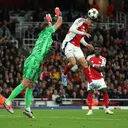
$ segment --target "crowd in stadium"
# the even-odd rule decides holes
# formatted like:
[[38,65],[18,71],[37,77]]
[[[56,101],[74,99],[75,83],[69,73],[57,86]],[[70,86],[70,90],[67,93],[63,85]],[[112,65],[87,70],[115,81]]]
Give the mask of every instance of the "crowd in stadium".
[[[106,68],[104,73],[106,82],[108,86],[109,94],[110,98],[128,98],[128,68],[127,70],[128,64],[128,53],[127,55],[128,47],[128,32],[126,31],[114,29],[110,31],[105,31],[101,29],[97,28],[92,34],[93,39],[89,42],[94,44],[97,42],[101,44],[103,46],[102,55],[103,56],[107,58],[107,63]],[[65,89],[61,83],[61,74],[66,64],[66,61],[62,59],[63,57],[60,53],[60,49],[56,48],[55,54],[54,54],[49,58],[42,62],[42,72],[36,84],[36,87],[33,94],[35,98],[40,97],[51,98],[52,94],[53,94],[54,90],[57,90],[58,94],[62,96],[62,97],[73,98],[85,98],[87,95],[87,89],[86,91],[87,84],[82,71],[80,67],[77,72],[70,72],[68,76],[68,85]],[[0,42],[0,58],[1,56],[0,63],[0,93],[2,93],[7,98],[13,89],[15,87],[19,84],[22,78],[22,69],[24,61],[26,57],[21,54],[18,54],[18,50],[15,46],[15,45],[11,43],[9,39],[5,39]],[[61,34],[65,32],[63,32],[63,25],[61,29],[60,29],[56,35],[56,37],[60,39],[60,40],[57,41],[61,41],[61,40],[60,36],[65,36]],[[24,92],[22,92],[22,94],[18,97],[24,97]],[[83,51],[87,51],[88,49],[83,47]],[[98,95],[100,95],[99,92]]]
[[[128,98],[128,51],[128,31],[124,30],[118,30],[115,26],[109,30],[105,30],[98,27],[93,31],[90,31],[92,38],[88,42],[92,44],[99,43],[103,47],[101,55],[107,59],[107,64],[104,73],[105,80],[108,87],[109,98]],[[60,47],[55,46],[55,50],[54,54],[46,59],[42,64],[42,70],[40,76],[35,84],[36,85],[33,93],[33,97],[38,98],[46,98],[51,99],[53,94],[59,94],[63,98],[87,98],[87,82],[83,74],[81,67],[79,67],[78,71],[74,72],[70,71],[68,75],[68,86],[64,87],[61,82],[61,75],[66,64],[66,60],[64,60],[64,56],[61,54]],[[6,25],[6,19],[8,22],[8,13],[4,18],[5,21],[1,22],[0,33],[0,94],[2,94],[6,97],[8,97],[14,88],[19,84],[22,79],[22,70],[24,62],[26,58],[22,53],[19,53],[19,49],[11,42],[11,34],[15,35],[14,27],[12,23],[10,27]],[[62,25],[61,27],[54,36],[53,39],[61,44],[69,27],[68,25]],[[22,92],[18,97],[23,98],[26,91],[22,91]],[[88,50],[88,56],[91,52],[86,48],[81,46],[84,52]],[[102,94],[96,90],[94,93],[100,97]],[[70,11],[67,17],[71,18]],[[68,19],[68,21],[72,21],[72,19]],[[13,28],[10,31],[9,28]]]

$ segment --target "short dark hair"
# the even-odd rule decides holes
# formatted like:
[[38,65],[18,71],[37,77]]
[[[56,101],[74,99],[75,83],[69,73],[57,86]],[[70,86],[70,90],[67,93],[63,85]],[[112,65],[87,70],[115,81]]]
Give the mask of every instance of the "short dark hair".
[[44,23],[42,26],[42,30],[43,30],[50,25],[48,23]]

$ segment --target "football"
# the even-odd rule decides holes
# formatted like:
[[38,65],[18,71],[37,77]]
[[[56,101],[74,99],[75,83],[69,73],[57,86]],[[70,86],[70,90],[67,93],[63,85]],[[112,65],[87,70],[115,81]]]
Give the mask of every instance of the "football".
[[88,17],[93,20],[97,19],[99,14],[98,10],[94,8],[91,8],[88,12]]

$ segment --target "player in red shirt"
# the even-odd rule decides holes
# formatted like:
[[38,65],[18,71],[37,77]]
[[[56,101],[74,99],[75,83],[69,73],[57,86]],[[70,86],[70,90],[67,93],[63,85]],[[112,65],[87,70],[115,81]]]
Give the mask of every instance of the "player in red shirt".
[[[113,112],[108,109],[109,101],[109,97],[107,91],[107,87],[105,82],[104,79],[102,72],[103,72],[106,64],[106,59],[102,56],[100,55],[101,51],[101,46],[99,45],[95,45],[94,48],[95,53],[93,55],[89,55],[87,58],[87,62],[88,60],[90,70],[92,77],[93,82],[94,82],[99,85],[100,85],[102,86],[98,89],[103,93],[103,98],[105,103],[105,107],[106,107],[105,113],[109,114],[113,114]],[[92,104],[93,94],[94,90],[90,89],[90,87],[88,84],[88,95],[87,99],[89,110],[87,114],[87,115],[91,115],[93,114],[92,109]]]
[[[88,68],[88,64],[80,47],[80,43],[81,43],[86,47],[87,47],[92,50],[93,50],[93,46],[92,45],[87,43],[84,39],[85,35],[88,38],[92,37],[91,36],[88,32],[89,28],[96,22],[97,18],[98,17],[93,17],[89,16],[89,14],[90,10],[89,9],[88,13],[88,17],[86,19],[84,18],[79,18],[75,20],[75,21],[70,28],[62,44],[62,49],[66,56],[69,62],[66,66],[62,75],[62,84],[65,86],[67,86],[67,74],[70,69],[76,64],[76,60],[82,65],[84,73],[86,77],[86,78],[90,84],[91,87],[94,88],[99,88],[99,86],[92,82],[91,74],[90,73]],[[95,9],[90,9],[93,10],[94,10],[93,14],[94,14],[97,12],[98,15],[98,11]]]
[[93,2],[90,6],[91,8],[95,8],[96,9],[99,11],[100,9],[98,5],[95,0],[93,0]]

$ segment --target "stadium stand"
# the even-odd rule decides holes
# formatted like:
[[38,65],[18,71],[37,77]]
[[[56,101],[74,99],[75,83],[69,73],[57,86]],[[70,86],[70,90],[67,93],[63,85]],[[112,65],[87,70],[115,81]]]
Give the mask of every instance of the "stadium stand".
[[[9,14],[7,10],[6,13],[5,19],[0,26],[0,86],[0,92],[3,96],[8,97],[13,89],[19,84],[22,78],[22,70],[23,64],[29,52],[31,52],[31,48],[33,47],[38,36],[38,32],[40,32],[40,27],[41,23],[39,22],[45,21],[45,18],[41,19],[43,16],[44,18],[45,11],[40,10],[33,11],[19,11],[17,14],[15,11],[11,11],[10,16],[10,21],[9,19]],[[107,61],[105,72],[104,71],[105,80],[108,85],[109,97],[115,99],[128,99],[128,51],[128,33],[127,26],[128,16],[122,12],[119,12],[114,20],[116,19],[117,23],[109,23],[109,19],[107,23],[99,23],[95,26],[91,32],[92,36],[91,40],[89,42],[94,44],[98,42],[103,46],[102,56],[106,57]],[[66,61],[60,49],[61,43],[64,38],[66,33],[73,20],[82,15],[82,13],[75,12],[75,13],[66,11],[63,13],[66,21],[57,32],[53,36],[54,42],[52,46],[52,49],[44,62],[42,62],[42,71],[40,76],[35,84],[36,84],[33,94],[33,98],[47,98],[50,100],[52,99],[52,95],[55,90],[57,90],[57,94],[64,98],[70,98],[74,99],[78,98],[83,99],[87,97],[87,82],[84,77],[82,70],[79,68],[77,72],[69,72],[68,77],[68,85],[65,89],[61,83],[61,74],[64,68]],[[8,23],[6,22],[6,28],[8,36],[9,37],[5,36],[5,32],[3,29],[3,25],[5,25],[5,21],[9,21]],[[25,91],[24,91],[17,97],[23,99]],[[82,46],[83,51],[89,51],[87,55],[91,53],[88,49]],[[103,95],[99,91],[96,95],[98,94],[99,98]],[[99,22],[104,21],[102,16]],[[22,14],[23,14],[22,18],[18,16],[16,16]],[[39,16],[35,17],[38,11]],[[28,53],[23,52],[22,49]],[[124,10],[127,10],[125,6]],[[66,22],[70,20],[71,22]]]

